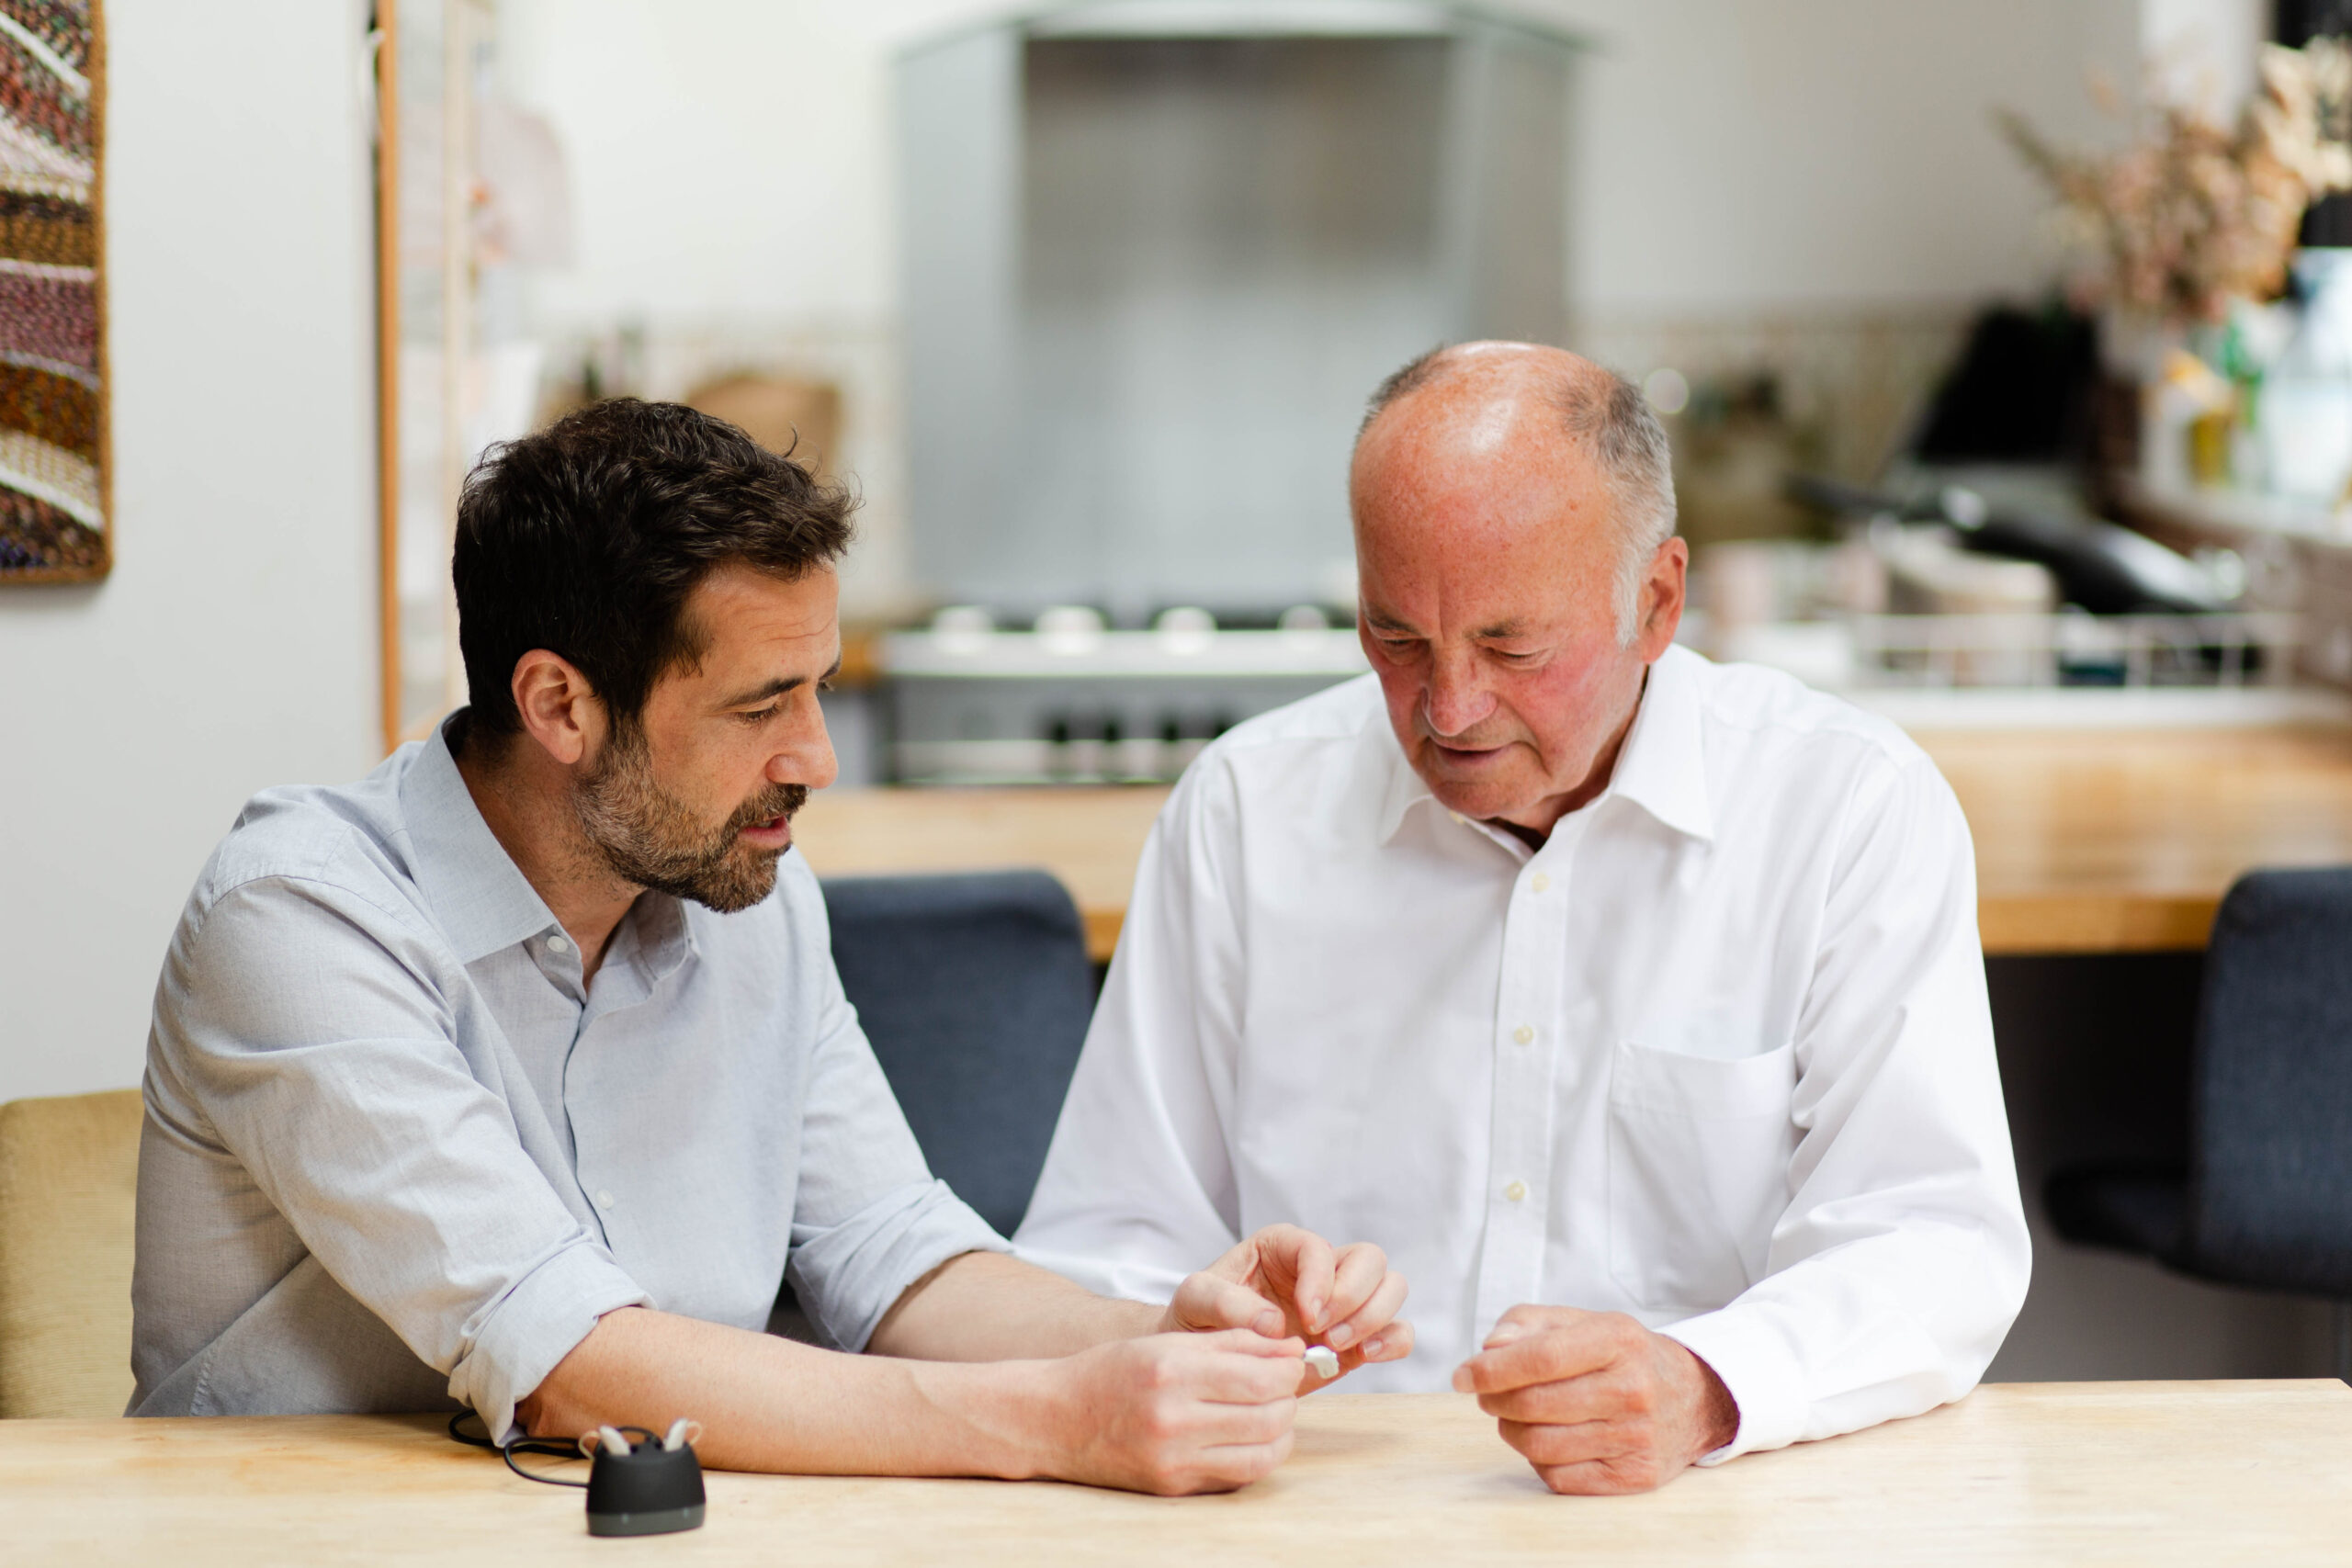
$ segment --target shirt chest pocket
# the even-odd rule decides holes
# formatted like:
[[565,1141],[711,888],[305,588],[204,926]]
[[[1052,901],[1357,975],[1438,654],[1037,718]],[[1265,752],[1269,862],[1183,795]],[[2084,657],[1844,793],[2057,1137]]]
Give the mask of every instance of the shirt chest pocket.
[[1788,1171],[1798,1136],[1790,1113],[1795,1070],[1793,1044],[1738,1059],[1719,1059],[1664,1051],[1628,1042],[1619,1044],[1612,1064],[1608,1124],[1609,1255],[1611,1276],[1643,1308],[1706,1311],[1729,1303],[1762,1275],[1772,1226],[1788,1203]]

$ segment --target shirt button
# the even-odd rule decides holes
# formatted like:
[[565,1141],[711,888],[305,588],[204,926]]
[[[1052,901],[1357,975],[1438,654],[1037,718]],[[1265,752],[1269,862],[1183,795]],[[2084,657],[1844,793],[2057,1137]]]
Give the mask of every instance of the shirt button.
[[1531,1044],[1535,1037],[1535,1031],[1531,1025],[1521,1024],[1513,1031],[1512,1037],[1515,1043],[1523,1045]]
[[1551,884],[1547,874],[1538,871],[1530,878],[1530,889],[1538,895],[1545,892]]
[[1504,1194],[1508,1201],[1514,1203],[1523,1201],[1527,1194],[1527,1188],[1522,1181],[1514,1179],[1504,1189]]
[[560,955],[567,953],[571,951],[571,945],[564,936],[557,934],[548,936],[546,941],[546,947],[550,953]]
[[609,1190],[599,1190],[595,1196],[595,1201],[600,1208],[610,1212],[616,1205],[616,1200]]

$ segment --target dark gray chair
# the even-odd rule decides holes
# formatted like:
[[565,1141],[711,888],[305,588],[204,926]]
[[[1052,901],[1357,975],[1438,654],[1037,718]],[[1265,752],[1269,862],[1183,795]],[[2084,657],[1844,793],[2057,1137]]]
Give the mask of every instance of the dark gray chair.
[[979,874],[832,879],[823,883],[835,963],[876,1055],[933,1170],[1001,1234],[1011,1235],[1026,1212],[1091,1016],[1095,983],[1078,912],[1062,884],[1042,871]]
[[2324,1297],[2335,1303],[2337,1374],[2352,1382],[2352,867],[2250,872],[2232,887],[2220,908],[2208,952],[2193,1051],[2190,1158],[2186,1168],[2105,1166],[2054,1172],[2044,1192],[2051,1221],[2066,1239],[2147,1254],[2179,1271],[2211,1280]]

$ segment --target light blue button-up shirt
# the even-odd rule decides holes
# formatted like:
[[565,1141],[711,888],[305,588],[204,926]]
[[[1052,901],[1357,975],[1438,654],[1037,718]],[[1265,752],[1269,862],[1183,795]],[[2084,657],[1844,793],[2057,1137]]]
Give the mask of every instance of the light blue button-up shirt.
[[632,1303],[753,1330],[763,1328],[786,1273],[821,1335],[856,1350],[908,1285],[951,1256],[1005,1244],[929,1172],[840,987],[817,883],[791,853],[768,900],[731,916],[649,892],[620,924],[594,982],[583,985],[579,952],[481,818],[440,733],[347,787],[272,789],[251,801],[198,879],[164,964],[150,1041],[140,1175],[132,1415],[410,1411],[470,1404],[495,1431],[604,1313]]

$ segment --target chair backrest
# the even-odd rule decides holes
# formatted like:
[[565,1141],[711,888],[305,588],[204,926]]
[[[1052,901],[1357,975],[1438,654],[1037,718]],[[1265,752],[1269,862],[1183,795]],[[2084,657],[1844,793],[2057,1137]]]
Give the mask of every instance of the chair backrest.
[[142,1107],[139,1090],[124,1090],[73,1097],[23,1100],[0,1105],[0,1416],[120,1416],[131,1394],[131,1278],[135,1247],[133,1221]]
[[824,883],[835,961],[846,991],[933,1170],[1000,1232],[1010,1235],[1026,1212],[1091,1019],[1094,980],[1078,913],[1064,886],[1043,871],[975,874],[833,879]]
[[2192,1156],[2183,1265],[2210,1277],[2256,1286],[2352,1299],[2352,867],[2251,872],[2232,887],[2221,907],[2209,948],[2199,1018],[2192,1093]]

